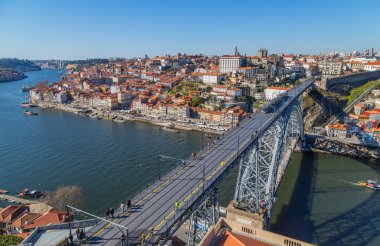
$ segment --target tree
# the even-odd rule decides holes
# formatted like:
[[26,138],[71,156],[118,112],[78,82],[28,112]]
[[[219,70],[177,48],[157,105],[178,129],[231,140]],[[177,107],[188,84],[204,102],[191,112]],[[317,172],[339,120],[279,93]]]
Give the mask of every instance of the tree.
[[66,205],[70,205],[75,207],[79,207],[83,206],[84,202],[84,196],[81,187],[77,186],[61,186],[63,187],[58,187],[56,190],[52,192],[48,192],[44,199],[46,203],[58,210],[64,210],[66,209]]
[[197,97],[193,97],[190,101],[190,106],[194,107],[198,107],[200,104],[200,99]]
[[16,236],[8,235],[4,235],[6,236],[0,236],[0,245],[5,246],[16,245],[20,244],[23,240],[23,238]]

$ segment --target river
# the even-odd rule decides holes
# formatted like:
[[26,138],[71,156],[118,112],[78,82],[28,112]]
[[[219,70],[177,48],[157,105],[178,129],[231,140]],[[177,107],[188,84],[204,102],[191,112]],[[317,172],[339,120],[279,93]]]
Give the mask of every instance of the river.
[[[27,93],[20,93],[20,87],[25,84],[34,84],[43,80],[57,81],[62,71],[52,70],[25,73],[29,77],[17,82],[0,83],[0,188],[15,193],[26,187],[49,191],[64,185],[78,185],[83,188],[86,199],[84,209],[92,213],[103,214],[104,210],[136,190],[170,167],[157,161],[157,155],[166,155],[181,158],[187,157],[192,151],[201,147],[201,134],[196,132],[182,131],[178,134],[159,131],[159,127],[141,122],[116,123],[108,120],[98,120],[52,109],[36,109],[38,116],[24,116],[20,105]],[[292,237],[321,245],[380,245],[380,219],[380,196],[378,192],[368,191],[353,184],[360,179],[380,179],[379,169],[370,163],[366,163],[338,156],[307,153],[294,153],[278,191],[271,219],[271,230]],[[221,205],[226,206],[233,197],[237,173],[236,169],[220,184],[219,195]]]

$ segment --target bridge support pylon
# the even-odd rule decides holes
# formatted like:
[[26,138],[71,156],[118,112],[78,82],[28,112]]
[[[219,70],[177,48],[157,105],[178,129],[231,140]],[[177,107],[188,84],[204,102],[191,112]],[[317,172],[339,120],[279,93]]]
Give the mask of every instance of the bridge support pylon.
[[198,245],[205,235],[210,227],[214,226],[217,222],[219,218],[219,211],[218,198],[217,189],[215,188],[211,193],[207,199],[201,204],[201,206],[191,214],[190,219],[189,229],[188,236],[188,241],[187,246],[193,246]]
[[270,126],[258,133],[259,135],[251,145],[239,156],[239,171],[235,194],[234,209],[229,209],[236,214],[240,214],[236,210],[243,212],[252,213],[252,216],[257,222],[256,226],[265,230],[269,230],[269,221],[272,208],[275,201],[275,195],[279,184],[284,174],[296,144],[299,140],[303,141],[304,137],[302,103],[302,97],[292,102],[284,111],[278,113],[274,111],[276,118]]

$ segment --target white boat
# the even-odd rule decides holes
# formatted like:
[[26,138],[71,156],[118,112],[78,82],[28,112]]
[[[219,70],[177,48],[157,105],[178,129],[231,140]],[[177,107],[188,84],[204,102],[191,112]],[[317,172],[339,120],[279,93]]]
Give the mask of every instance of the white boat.
[[125,123],[126,121],[124,119],[120,118],[116,118],[112,120],[115,122],[120,123]]
[[161,130],[170,132],[179,133],[179,130],[177,129],[175,129],[175,125],[173,124],[169,124],[164,127],[159,129]]

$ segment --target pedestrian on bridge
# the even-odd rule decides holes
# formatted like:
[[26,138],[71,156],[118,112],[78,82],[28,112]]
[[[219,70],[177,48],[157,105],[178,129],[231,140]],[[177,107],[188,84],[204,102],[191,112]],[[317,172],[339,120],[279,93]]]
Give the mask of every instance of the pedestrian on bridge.
[[179,208],[179,204],[177,200],[175,203],[175,207],[174,210],[177,210]]
[[111,210],[107,209],[105,214],[106,216],[106,218],[107,220],[110,214],[110,211]]
[[141,239],[140,244],[143,244],[145,240],[145,236],[143,232],[141,235]]
[[123,213],[125,210],[125,208],[126,206],[124,201],[122,201],[120,207]]
[[114,209],[111,207],[109,211],[112,218],[114,218]]
[[80,235],[80,229],[78,226],[76,230],[77,239],[79,239]]
[[73,245],[73,235],[71,235],[71,232],[68,239],[69,241],[69,245]]
[[121,242],[121,245],[123,246],[124,245],[128,245],[126,241],[126,237],[124,233],[122,231],[121,234],[120,238]]
[[129,209],[131,206],[131,199],[129,199],[127,203],[127,208]]

